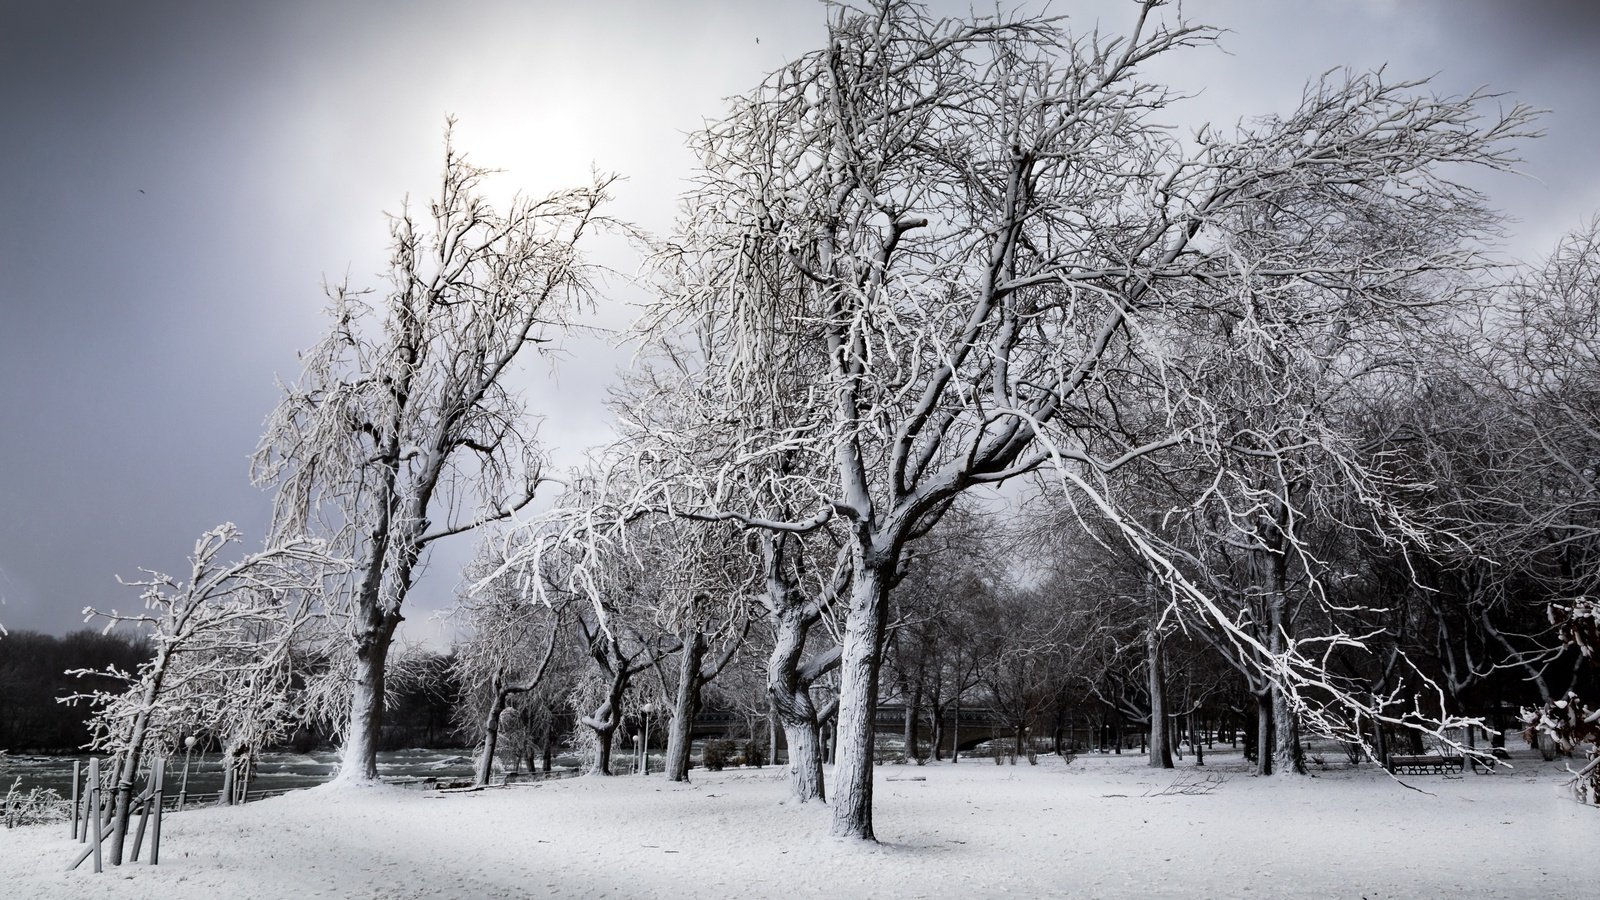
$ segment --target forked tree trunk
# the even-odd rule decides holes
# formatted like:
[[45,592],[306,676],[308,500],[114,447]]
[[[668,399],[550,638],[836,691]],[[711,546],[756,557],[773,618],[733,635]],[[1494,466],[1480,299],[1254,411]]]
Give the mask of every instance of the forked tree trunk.
[[595,732],[597,743],[592,769],[588,774],[602,777],[612,775],[611,767],[612,747],[621,718],[622,700],[628,686],[630,675],[626,662],[618,663],[612,675],[606,701],[591,715],[582,717],[581,722]]
[[[767,661],[767,687],[770,706],[787,741],[791,799],[800,803],[826,800],[819,717],[810,693],[811,685],[840,661],[840,652],[836,647],[803,658],[807,635],[819,615],[809,603],[795,601],[788,587],[771,574],[768,589],[775,597],[770,608],[775,624],[774,645]],[[834,740],[827,751],[833,753]],[[776,567],[769,565],[771,571],[776,574]]]
[[874,729],[885,628],[888,566],[858,560],[855,569],[842,651],[838,721],[838,762],[836,766],[831,834],[837,838],[873,841],[872,802],[874,767]]
[[[480,787],[489,783],[498,740],[500,720],[508,704],[510,694],[530,692],[540,684],[554,654],[559,628],[559,620],[552,628],[541,660],[529,678],[521,684],[506,685],[504,668],[498,668],[491,679],[491,690],[494,698],[485,723],[485,745],[479,762],[476,783]],[[530,772],[533,764],[530,758]]]

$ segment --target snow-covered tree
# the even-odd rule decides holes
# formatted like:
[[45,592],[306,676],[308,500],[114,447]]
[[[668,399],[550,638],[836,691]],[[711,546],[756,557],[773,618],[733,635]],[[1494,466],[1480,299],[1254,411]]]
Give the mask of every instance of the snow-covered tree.
[[340,600],[348,622],[351,676],[340,779],[373,780],[383,708],[385,661],[407,597],[431,543],[507,517],[530,502],[540,481],[541,462],[527,405],[507,385],[513,366],[544,343],[590,295],[590,268],[578,252],[579,240],[596,226],[611,179],[537,199],[516,198],[499,211],[480,193],[488,171],[472,164],[451,144],[448,135],[440,190],[420,217],[407,208],[391,219],[389,288],[377,297],[341,285],[331,290],[330,329],[321,342],[303,355],[304,371],[271,416],[255,460],[256,481],[277,488],[275,534],[324,534],[335,547],[357,559],[357,567]]
[[349,571],[349,562],[330,556],[320,541],[296,537],[229,563],[222,553],[239,539],[237,529],[228,523],[206,533],[195,544],[188,581],[148,570],[146,578],[126,583],[140,588],[145,611],[133,613],[85,609],[86,619],[105,618],[107,630],[123,623],[146,629],[155,656],[133,673],[119,673],[129,686],[121,692],[105,690],[75,697],[95,704],[92,747],[116,754],[114,819],[109,854],[113,865],[119,864],[131,807],[133,784],[149,754],[168,755],[183,736],[209,730],[256,748],[281,734],[293,723],[290,652],[298,631],[311,619],[322,600],[326,582]]
[[[745,513],[750,526],[798,532],[834,516],[849,556],[833,834],[872,840],[872,741],[891,591],[909,542],[965,492],[1049,466],[1153,560],[1166,587],[1239,641],[1254,642],[1159,546],[1138,519],[1113,507],[1108,483],[1128,463],[1182,445],[1223,446],[1229,438],[1217,421],[1173,415],[1168,428],[1135,445],[1120,441],[1120,415],[1165,377],[1184,377],[1172,328],[1196,320],[1194,305],[1208,283],[1254,276],[1352,295],[1474,261],[1471,254],[1404,245],[1371,257],[1298,252],[1338,240],[1350,214],[1295,222],[1301,238],[1240,257],[1232,243],[1241,214],[1313,193],[1337,194],[1350,210],[1447,217],[1478,199],[1445,175],[1447,165],[1508,166],[1507,140],[1525,129],[1524,110],[1494,110],[1488,97],[1443,98],[1371,73],[1315,82],[1294,112],[1178,140],[1159,117],[1177,95],[1139,75],[1148,60],[1211,42],[1211,30],[1163,19],[1159,0],[1140,3],[1134,27],[1124,36],[1070,33],[1059,21],[1002,15],[964,20],[936,19],[912,3],[882,0],[835,10],[826,46],[775,72],[697,139],[703,168],[684,236],[724,262],[699,266],[707,277],[667,296],[656,321],[689,331],[708,309],[736,326],[725,334],[730,352],[706,381],[739,386],[768,384],[766,348],[776,337],[810,344],[822,367],[802,419],[830,469],[814,486],[817,506],[784,523]],[[1262,663],[1281,682],[1316,664],[1289,644],[1261,646]]]
[[[469,631],[455,646],[451,664],[465,692],[466,732],[482,742],[475,777],[477,785],[489,784],[498,747],[502,720],[515,706],[516,699],[542,688],[552,668],[563,668],[559,654],[572,639],[565,606],[532,602],[519,587],[516,573],[502,573],[464,593],[456,613]],[[479,560],[467,574],[488,572],[494,566],[490,560]]]
[[665,771],[668,781],[688,781],[692,732],[705,689],[721,675],[744,647],[751,620],[748,600],[755,580],[753,562],[742,535],[725,524],[670,519],[660,524],[668,532],[670,567],[657,616],[678,637],[678,669],[670,679],[663,673],[663,687],[670,696],[671,705]]

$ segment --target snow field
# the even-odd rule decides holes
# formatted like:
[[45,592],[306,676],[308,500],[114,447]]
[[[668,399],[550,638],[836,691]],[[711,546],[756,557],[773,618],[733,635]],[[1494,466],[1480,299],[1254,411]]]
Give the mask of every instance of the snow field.
[[1600,836],[1600,811],[1584,808],[1563,795],[1561,765],[1520,758],[1515,771],[1450,778],[1432,776],[1407,779],[1430,794],[1411,791],[1371,769],[1335,769],[1297,783],[1251,778],[1236,755],[1210,755],[1205,769],[1149,770],[1137,754],[998,767],[985,758],[923,767],[882,765],[875,780],[877,847],[827,839],[824,807],[789,805],[781,769],[696,771],[691,785],[671,785],[658,777],[583,778],[470,793],[429,794],[394,788],[325,787],[236,808],[185,812],[166,819],[161,866],[129,865],[101,874],[62,871],[74,850],[61,827],[0,830],[0,897],[207,900],[214,898],[827,897],[1493,897],[1568,896],[1590,881]]

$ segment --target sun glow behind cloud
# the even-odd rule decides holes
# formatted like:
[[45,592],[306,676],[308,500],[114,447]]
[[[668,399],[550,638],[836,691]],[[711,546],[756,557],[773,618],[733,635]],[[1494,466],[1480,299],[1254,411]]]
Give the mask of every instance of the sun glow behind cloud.
[[[810,0],[660,3],[461,2],[87,3],[12,5],[0,19],[0,99],[11,115],[0,141],[8,210],[0,225],[0,270],[8,273],[0,331],[1,493],[0,552],[21,590],[7,590],[6,622],[56,630],[76,624],[82,605],[127,602],[111,576],[145,565],[174,570],[199,531],[231,518],[255,540],[264,526],[266,499],[246,484],[246,460],[274,399],[272,376],[294,377],[296,349],[313,343],[322,327],[322,279],[381,288],[388,230],[381,212],[423,202],[437,182],[444,118],[458,116],[457,143],[481,164],[506,170],[489,184],[491,195],[540,194],[585,182],[592,167],[624,175],[612,213],[658,233],[670,228],[692,161],[683,136],[786,60],[819,44],[827,8]],[[1389,64],[1395,77],[1438,74],[1447,93],[1489,84],[1552,110],[1549,140],[1530,147],[1528,171],[1545,180],[1491,179],[1494,202],[1522,217],[1516,251],[1536,253],[1600,206],[1600,180],[1589,158],[1600,120],[1592,6],[1561,0],[1516,5],[1472,0],[1320,4],[1190,0],[1185,14],[1227,28],[1221,53],[1204,50],[1179,55],[1154,74],[1199,97],[1184,105],[1179,127],[1290,107],[1306,77],[1332,66]],[[605,436],[604,383],[627,356],[604,339],[573,340],[556,368],[536,360],[523,373],[546,440],[570,459]],[[1053,3],[1075,30],[1125,28],[1134,8],[1126,0]],[[417,612],[446,603],[454,577],[441,561]],[[600,261],[632,273],[638,255],[617,241],[596,244]],[[604,325],[621,326],[632,287],[613,281]],[[970,3],[935,0],[936,12],[961,16]]]

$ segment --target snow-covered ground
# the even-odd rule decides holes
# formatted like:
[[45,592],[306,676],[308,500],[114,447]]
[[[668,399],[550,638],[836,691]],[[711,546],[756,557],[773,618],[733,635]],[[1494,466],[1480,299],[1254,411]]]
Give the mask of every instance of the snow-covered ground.
[[987,759],[922,767],[883,765],[875,788],[878,846],[846,845],[827,839],[824,807],[787,805],[779,769],[696,772],[691,785],[669,785],[658,776],[575,779],[469,793],[431,794],[395,789],[316,788],[234,809],[190,811],[166,819],[160,867],[133,864],[101,874],[62,871],[75,852],[63,826],[0,831],[0,897],[207,900],[215,898],[604,897],[1186,897],[1531,897],[1580,895],[1592,884],[1600,838],[1600,811],[1580,806],[1562,792],[1560,765],[1518,758],[1516,771],[1459,777],[1417,776],[1406,779],[1429,793],[1407,790],[1373,769],[1334,769],[1298,783],[1251,778],[1236,756],[1218,756],[1205,769],[1148,770],[1137,756],[1041,758],[1039,765],[997,766]]

